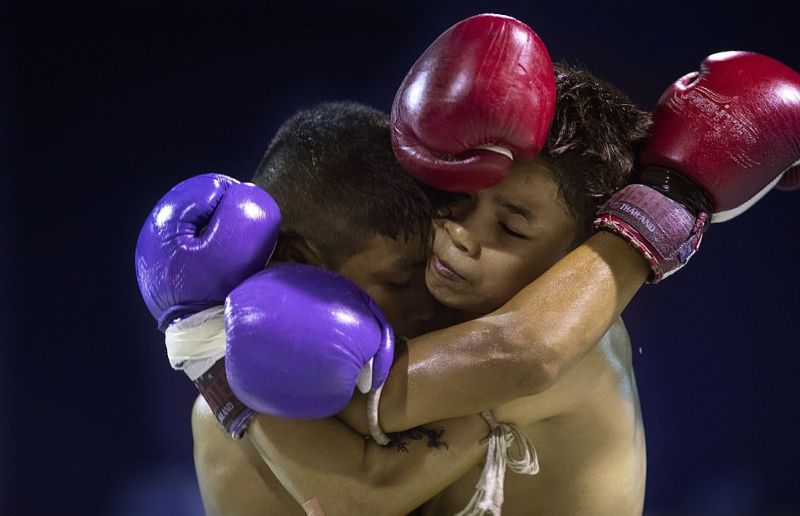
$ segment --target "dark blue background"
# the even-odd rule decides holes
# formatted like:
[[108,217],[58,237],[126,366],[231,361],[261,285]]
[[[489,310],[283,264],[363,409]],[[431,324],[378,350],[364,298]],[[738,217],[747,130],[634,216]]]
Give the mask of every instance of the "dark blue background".
[[[177,181],[200,172],[219,171],[248,180],[279,123],[297,109],[325,99],[352,99],[388,109],[397,86],[415,59],[440,32],[466,16],[489,10],[514,15],[531,25],[546,42],[554,58],[579,62],[629,93],[641,107],[650,109],[664,88],[712,52],[730,49],[759,50],[799,69],[798,2],[658,2],[624,5],[599,2],[366,2],[317,4],[298,0],[279,3],[120,3],[113,6],[80,2],[36,2],[0,7],[0,101],[0,166],[2,170],[0,233],[0,340],[0,514],[198,514],[201,510],[192,470],[189,414],[194,388],[167,365],[162,340],[140,298],[133,273],[133,252],[138,229],[155,201]],[[645,287],[627,310],[648,442],[647,514],[800,514],[797,467],[800,462],[798,411],[798,277],[800,194],[773,192],[740,219],[713,227],[690,266],[661,285]]]

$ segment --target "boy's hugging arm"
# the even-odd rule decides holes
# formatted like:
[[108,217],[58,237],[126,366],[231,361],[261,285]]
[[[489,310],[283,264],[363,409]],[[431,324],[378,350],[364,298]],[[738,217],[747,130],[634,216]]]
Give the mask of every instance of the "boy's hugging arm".
[[[379,420],[384,432],[395,432],[419,426],[436,420],[472,414],[523,397],[543,392],[551,386],[599,341],[646,279],[649,269],[642,256],[619,237],[603,232],[591,237],[495,311],[483,317],[412,339],[408,343],[407,350],[398,354],[381,394]],[[339,417],[359,433],[367,434],[365,397],[357,395]]]
[[298,421],[258,414],[247,431],[247,436],[278,479],[308,514],[324,514],[328,516],[342,514],[398,515],[408,513],[435,495],[464,474],[484,457],[486,448],[481,442],[489,430],[485,421],[477,415],[435,423],[443,428],[446,446],[430,447],[423,441],[409,441],[407,453],[402,453],[393,448],[385,448],[355,433],[339,420],[332,418],[309,421]]
[[436,423],[447,436],[447,442],[438,448],[432,447],[430,441],[407,440],[407,453],[399,453],[396,448],[383,448],[351,431],[339,421],[332,418],[313,421],[299,421],[260,415],[253,421],[243,440],[233,440],[222,430],[204,400],[195,402],[192,415],[196,467],[205,511],[210,515],[264,516],[274,514],[321,514],[320,506],[326,515],[347,514],[406,514],[440,492],[485,455],[486,445],[481,442],[488,433],[488,426],[479,415]]
[[[246,433],[275,475],[298,503],[304,504],[307,511],[318,506],[327,514],[403,514],[414,509],[451,484],[485,459],[487,447],[485,440],[489,430],[483,418],[477,415],[440,421],[427,426],[442,427],[442,440],[447,444],[438,448],[427,446],[425,441],[408,441],[408,453],[399,453],[395,448],[384,448],[350,430],[345,424],[334,418],[311,421],[298,421],[259,415]],[[540,394],[515,400],[494,410],[497,421],[527,425],[562,412],[578,400],[584,399],[586,390],[591,388],[594,379],[581,377],[577,383],[564,381]]]
[[[373,440],[358,435],[336,418],[307,421],[298,421],[259,415],[250,426],[247,435],[281,483],[307,511],[320,506],[325,514],[404,514],[414,509],[453,483],[486,458],[489,427],[483,417],[476,415],[445,420],[426,425],[442,428],[443,447],[432,447],[423,440],[409,440],[407,453],[399,453],[396,448],[378,446]],[[511,401],[494,410],[498,422],[528,425],[564,412],[585,396],[592,384],[593,379],[580,377],[577,382],[564,381],[540,394]]]

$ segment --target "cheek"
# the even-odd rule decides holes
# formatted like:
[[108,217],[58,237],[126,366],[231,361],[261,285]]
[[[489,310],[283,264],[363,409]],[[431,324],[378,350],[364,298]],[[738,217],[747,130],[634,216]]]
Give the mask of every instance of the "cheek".
[[526,259],[518,253],[506,253],[497,252],[485,254],[481,269],[481,290],[487,300],[498,307],[506,302],[515,294],[539,275],[538,264],[534,264],[534,260]]
[[428,254],[430,255],[432,250],[440,248],[446,243],[445,240],[449,238],[446,234],[443,225],[445,220],[441,219],[434,223],[432,229],[432,234],[429,238],[431,245]]

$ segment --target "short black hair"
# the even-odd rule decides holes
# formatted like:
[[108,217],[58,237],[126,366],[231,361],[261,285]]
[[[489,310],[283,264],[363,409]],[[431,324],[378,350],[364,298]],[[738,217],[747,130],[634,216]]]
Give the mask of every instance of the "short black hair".
[[612,85],[599,79],[586,70],[563,63],[554,65],[556,84],[556,109],[546,144],[541,156],[558,187],[560,197],[568,211],[579,221],[579,232],[575,246],[590,236],[596,211],[616,190],[629,183],[637,166],[637,156],[647,137],[651,123],[651,115],[637,108],[628,96]]
[[282,210],[282,233],[302,237],[316,245],[332,267],[361,250],[367,238],[377,235],[408,239],[429,229],[432,212],[430,202],[420,183],[400,166],[392,150],[389,114],[359,103],[339,101],[319,104],[298,112],[287,120],[276,133],[253,177],[252,181],[270,193]]

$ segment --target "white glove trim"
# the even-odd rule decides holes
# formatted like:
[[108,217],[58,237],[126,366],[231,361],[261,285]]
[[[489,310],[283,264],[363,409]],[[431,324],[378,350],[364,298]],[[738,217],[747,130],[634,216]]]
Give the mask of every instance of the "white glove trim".
[[715,213],[712,214],[711,222],[714,223],[724,222],[737,216],[751,207],[757,202],[781,180],[786,171],[799,164],[800,164],[800,159],[780,174],[771,182],[749,200],[737,207],[728,210]]
[[500,154],[506,157],[513,162],[514,159],[512,151],[509,149],[498,145],[490,144],[481,145],[476,148],[486,150]]
[[366,394],[370,391],[372,387],[373,369],[373,364],[374,358],[371,358],[360,370],[358,376],[356,384],[358,389],[362,394]]
[[224,323],[224,306],[215,306],[192,315],[169,326],[165,332],[165,342],[168,359],[173,369],[184,371],[189,377],[193,381],[209,369],[214,363],[225,355],[226,345],[226,339]]

